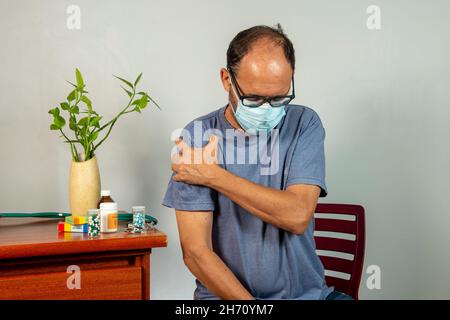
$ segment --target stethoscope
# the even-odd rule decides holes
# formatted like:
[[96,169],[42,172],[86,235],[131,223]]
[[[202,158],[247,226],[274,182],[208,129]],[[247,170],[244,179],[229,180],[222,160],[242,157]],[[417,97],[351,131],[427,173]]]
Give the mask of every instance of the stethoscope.
[[[0,213],[0,218],[50,218],[59,219],[64,218],[71,215],[71,213],[57,212],[44,212],[22,213],[11,213]],[[133,213],[118,213],[118,221],[129,221],[133,219]],[[146,222],[156,225],[158,223],[157,219],[150,215],[146,214],[145,216]]]

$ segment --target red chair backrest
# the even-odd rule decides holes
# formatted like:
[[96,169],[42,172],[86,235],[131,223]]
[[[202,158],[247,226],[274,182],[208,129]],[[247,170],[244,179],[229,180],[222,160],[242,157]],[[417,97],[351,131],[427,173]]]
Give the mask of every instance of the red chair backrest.
[[315,212],[315,231],[314,235],[317,252],[325,270],[325,276],[327,285],[336,287],[335,289],[351,296],[357,300],[359,287],[361,279],[364,261],[365,247],[365,218],[364,209],[361,205],[338,204],[323,204],[317,204]]

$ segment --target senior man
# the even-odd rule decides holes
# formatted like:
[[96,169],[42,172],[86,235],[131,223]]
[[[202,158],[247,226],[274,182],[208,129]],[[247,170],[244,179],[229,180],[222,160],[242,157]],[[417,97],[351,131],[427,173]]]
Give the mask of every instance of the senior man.
[[228,104],[189,123],[177,141],[177,151],[172,158],[173,173],[163,201],[164,205],[175,209],[184,262],[196,279],[195,299],[351,299],[345,295],[326,285],[323,266],[315,251],[313,214],[319,197],[326,197],[324,142],[325,132],[319,117],[311,108],[290,104],[295,95],[294,81],[295,57],[293,46],[279,24],[275,27],[257,26],[239,32],[230,43],[227,52],[227,67],[220,70],[221,81],[228,96]]

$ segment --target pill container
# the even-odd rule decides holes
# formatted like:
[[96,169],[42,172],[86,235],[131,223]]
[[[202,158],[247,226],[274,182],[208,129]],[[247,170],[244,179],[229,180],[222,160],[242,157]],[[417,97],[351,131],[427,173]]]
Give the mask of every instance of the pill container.
[[118,229],[118,208],[117,203],[113,202],[106,202],[100,204],[100,231],[103,233],[116,232]]
[[145,228],[145,206],[134,206],[132,207],[133,217],[133,224],[134,228],[142,230],[146,229]]
[[89,209],[88,212],[88,236],[91,237],[96,237],[99,235],[100,231],[100,210],[98,209]]

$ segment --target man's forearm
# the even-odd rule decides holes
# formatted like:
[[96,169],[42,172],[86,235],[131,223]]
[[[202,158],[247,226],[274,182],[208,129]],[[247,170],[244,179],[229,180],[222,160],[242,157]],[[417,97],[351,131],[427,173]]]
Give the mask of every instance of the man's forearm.
[[217,176],[207,182],[207,186],[225,195],[240,206],[261,219],[266,222],[291,232],[298,233],[303,226],[308,223],[308,215],[304,205],[297,195],[286,190],[279,190],[260,185],[235,175],[222,168],[218,167]]
[[202,251],[189,255],[185,258],[185,263],[189,269],[197,279],[213,293],[222,299],[227,300],[253,300],[254,298],[243,286],[232,272],[218,256],[212,251],[208,249],[201,250]]

